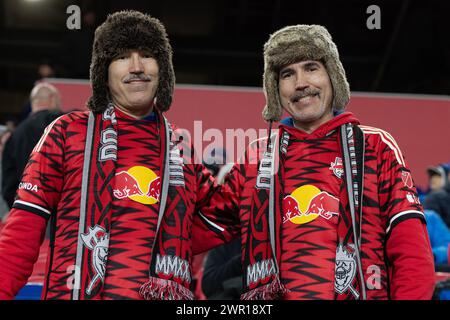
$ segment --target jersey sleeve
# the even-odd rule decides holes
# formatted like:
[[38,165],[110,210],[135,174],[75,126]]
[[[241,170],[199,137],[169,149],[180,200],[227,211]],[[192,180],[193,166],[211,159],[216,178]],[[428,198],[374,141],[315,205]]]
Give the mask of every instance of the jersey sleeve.
[[390,294],[392,299],[397,300],[428,300],[432,298],[435,285],[435,271],[433,258],[426,226],[417,219],[408,219],[392,230],[392,233],[386,245],[387,258],[391,267],[389,268],[390,286]]
[[422,205],[419,200],[418,194],[412,178],[411,172],[405,160],[401,151],[393,137],[387,132],[380,130],[378,134],[379,154],[378,172],[379,186],[379,197],[381,214],[387,218],[386,232],[388,237],[396,226],[403,221],[413,218],[419,219],[424,223],[426,223]]
[[40,247],[44,239],[47,222],[43,217],[18,209],[13,208],[9,215],[5,226],[2,230],[0,240],[0,300],[9,300],[14,298],[21,288],[25,285],[33,270],[33,267],[39,256]]
[[426,222],[422,207],[408,166],[400,148],[395,140],[388,132],[375,128],[366,127],[362,130],[370,137],[369,145],[375,146],[377,159],[378,192],[380,212],[386,221],[386,245],[385,250],[387,261],[389,265],[390,295],[391,299],[430,299],[432,295],[434,286],[434,266],[431,248],[426,227]]
[[41,138],[33,149],[19,185],[16,198],[13,204],[13,208],[20,209],[43,217],[48,220],[51,215],[56,209],[57,203],[59,202],[63,181],[63,170],[64,152],[63,150],[64,140],[62,123],[55,119],[45,130]]

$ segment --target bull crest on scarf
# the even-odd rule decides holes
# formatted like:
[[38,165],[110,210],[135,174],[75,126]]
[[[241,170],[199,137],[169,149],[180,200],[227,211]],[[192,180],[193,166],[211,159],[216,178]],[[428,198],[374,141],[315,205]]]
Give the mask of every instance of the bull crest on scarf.
[[349,244],[348,247],[349,250],[340,243],[337,248],[336,254],[335,275],[335,290],[340,294],[342,294],[349,289],[356,299],[359,299],[359,293],[352,287],[352,283],[357,271],[357,265],[353,246]]
[[103,282],[105,277],[106,264],[108,255],[109,235],[104,228],[98,225],[93,226],[95,227],[89,227],[89,231],[87,233],[81,234],[81,238],[84,244],[88,249],[92,250],[92,264],[93,268],[96,273],[90,282],[86,290],[86,294],[90,295],[94,286],[99,280]]

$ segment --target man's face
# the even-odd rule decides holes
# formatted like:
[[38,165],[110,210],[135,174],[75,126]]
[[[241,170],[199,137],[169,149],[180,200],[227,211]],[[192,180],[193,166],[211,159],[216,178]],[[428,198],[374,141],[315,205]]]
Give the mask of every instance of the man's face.
[[153,100],[155,96],[159,81],[159,68],[156,60],[147,53],[135,50],[131,50],[116,57],[110,64],[108,70],[108,84],[111,95],[112,101],[116,107],[133,116],[138,117],[144,117],[152,110],[153,104]]
[[330,79],[324,65],[319,61],[307,60],[288,65],[282,68],[279,73],[279,93],[282,106],[293,118],[295,126],[307,132],[311,132],[321,125],[329,120],[333,117],[332,110],[333,91]]

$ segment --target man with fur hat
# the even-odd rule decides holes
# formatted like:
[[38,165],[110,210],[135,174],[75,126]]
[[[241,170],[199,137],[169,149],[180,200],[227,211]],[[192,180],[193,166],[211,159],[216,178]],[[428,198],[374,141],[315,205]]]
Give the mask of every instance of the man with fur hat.
[[47,127],[43,136],[34,149],[23,177],[9,218],[0,238],[0,299],[12,299],[31,274],[49,220],[52,228],[48,263],[42,299],[192,299],[191,284],[191,226],[194,212],[199,209],[213,190],[213,181],[205,167],[194,163],[189,141],[181,140],[162,113],[168,110],[171,105],[175,79],[172,63],[172,51],[164,27],[157,19],[135,11],[123,11],[112,15],[96,30],[90,72],[93,94],[88,103],[89,112],[76,112],[60,117]]
[[[251,144],[242,163],[235,165],[221,190],[213,196],[210,208],[203,208],[202,214],[208,214],[218,208],[226,215],[232,216],[238,213],[241,221],[245,293],[242,299],[431,299],[434,286],[434,273],[433,258],[426,229],[424,214],[408,167],[397,144],[390,134],[380,129],[361,125],[352,113],[344,111],[350,96],[349,86],[335,45],[325,27],[314,25],[297,25],[284,28],[274,33],[264,47],[264,86],[267,104],[263,112],[264,119],[271,123],[280,120],[284,110],[290,115],[280,123],[278,130],[271,130],[268,139],[258,140]],[[205,249],[205,245],[217,245],[221,240],[213,236],[207,244],[201,244],[195,250]],[[205,228],[209,223],[201,215],[195,225],[198,229]]]

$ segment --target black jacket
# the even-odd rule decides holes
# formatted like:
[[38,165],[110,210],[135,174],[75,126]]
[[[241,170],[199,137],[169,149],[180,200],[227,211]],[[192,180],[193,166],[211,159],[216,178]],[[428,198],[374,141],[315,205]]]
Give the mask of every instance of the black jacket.
[[211,300],[239,300],[243,289],[241,254],[241,239],[238,238],[228,243],[213,249],[208,253],[204,267],[202,282],[202,289],[206,297]]
[[3,151],[2,166],[2,195],[10,209],[14,201],[15,195],[30,154],[42,135],[46,127],[54,120],[63,114],[47,110],[43,110],[31,114],[21,123],[20,123],[6,143]]
[[439,214],[442,218],[448,227],[450,228],[450,182],[446,182],[448,183],[441,189],[433,192],[428,195],[425,199],[424,208],[426,209],[433,210]]

